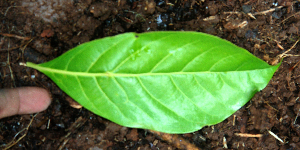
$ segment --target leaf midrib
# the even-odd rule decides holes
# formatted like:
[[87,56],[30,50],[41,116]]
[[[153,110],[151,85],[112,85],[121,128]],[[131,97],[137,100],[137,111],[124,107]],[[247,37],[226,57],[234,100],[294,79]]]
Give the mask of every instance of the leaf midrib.
[[208,71],[190,72],[183,72],[181,71],[177,72],[159,73],[154,73],[150,72],[146,73],[134,73],[136,74],[128,73],[116,73],[110,72],[96,73],[78,72],[64,70],[49,68],[40,66],[36,64],[29,62],[27,62],[27,66],[30,67],[37,69],[37,70],[50,72],[62,74],[77,76],[90,76],[95,77],[99,76],[108,77],[132,77],[151,76],[161,76],[168,75],[166,76],[173,75],[193,75],[201,73],[205,74],[214,73],[223,73],[242,72],[249,72],[263,70],[272,68],[272,66],[267,68],[257,69],[251,70],[247,70],[235,71],[237,70],[231,71],[218,71],[214,72]]
[[205,74],[212,73],[223,73],[242,72],[249,72],[263,70],[272,68],[272,66],[267,68],[251,70],[233,71],[215,72],[208,71],[198,72],[183,72],[181,71],[177,72],[159,73],[151,73],[153,72],[145,73],[138,73],[134,74],[128,73],[116,73],[110,72],[96,73],[78,72],[63,70],[50,68],[44,67],[41,66],[30,62],[27,62],[26,66],[34,68],[41,71],[45,71],[49,72],[62,74],[76,76],[82,76],[101,77],[132,77],[151,76],[160,76],[179,75],[193,75],[201,73]]

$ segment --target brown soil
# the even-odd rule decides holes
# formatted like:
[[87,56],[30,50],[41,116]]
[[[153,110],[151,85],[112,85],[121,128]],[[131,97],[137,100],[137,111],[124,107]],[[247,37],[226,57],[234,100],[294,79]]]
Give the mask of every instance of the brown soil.
[[[169,30],[199,31],[218,36],[248,50],[259,58],[269,61],[285,51],[281,48],[289,49],[299,37],[300,19],[300,2],[289,0],[268,0],[264,1],[252,0],[229,0],[225,1],[221,0],[212,1],[202,0],[114,0],[37,0],[33,2],[29,0],[0,0],[0,43],[1,81],[0,88],[8,88],[26,86],[36,86],[45,88],[51,92],[53,99],[51,106],[45,111],[36,115],[27,131],[16,134],[25,129],[30,122],[32,115],[25,115],[6,118],[0,120],[0,149],[4,148],[17,136],[15,140],[22,137],[11,149],[90,149],[94,150],[109,149],[149,149],[153,150],[160,149],[164,150],[197,147],[201,149],[220,149],[224,148],[235,149],[300,149],[300,121],[298,117],[300,109],[299,95],[300,76],[299,57],[287,57],[266,88],[255,95],[253,99],[233,115],[221,123],[213,126],[205,127],[197,132],[181,135],[166,135],[139,129],[135,129],[119,126],[84,109],[75,109],[72,99],[59,89],[49,78],[33,69],[20,66],[19,63],[29,61],[37,63],[45,62],[53,59],[70,49],[82,43],[96,39],[127,32],[143,32]],[[263,137],[241,137],[235,133],[257,134]],[[293,55],[299,55],[299,44],[289,53]],[[269,130],[283,140],[283,143],[271,136]]]

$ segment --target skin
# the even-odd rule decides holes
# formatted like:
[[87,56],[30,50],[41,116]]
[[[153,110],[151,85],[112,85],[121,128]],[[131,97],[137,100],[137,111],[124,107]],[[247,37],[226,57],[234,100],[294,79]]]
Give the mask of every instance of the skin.
[[51,98],[50,95],[45,89],[36,87],[19,87],[21,88],[7,89],[1,89],[0,92],[0,119],[3,118],[15,115],[28,114],[39,112],[45,110],[49,106],[51,102]]

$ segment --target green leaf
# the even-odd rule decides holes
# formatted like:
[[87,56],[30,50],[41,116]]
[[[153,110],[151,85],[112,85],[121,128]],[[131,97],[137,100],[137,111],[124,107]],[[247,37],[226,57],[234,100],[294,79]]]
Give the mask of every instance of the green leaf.
[[152,32],[143,34],[127,33],[92,41],[78,46],[52,61],[38,65],[28,62],[27,66],[37,69],[51,78],[61,89],[87,109],[118,124],[129,127],[149,129],[169,133],[186,133],[198,130],[204,126],[217,124],[231,115],[251,99],[255,93],[261,90],[265,87],[280,64],[272,66],[257,58],[245,50],[217,37],[197,32]]

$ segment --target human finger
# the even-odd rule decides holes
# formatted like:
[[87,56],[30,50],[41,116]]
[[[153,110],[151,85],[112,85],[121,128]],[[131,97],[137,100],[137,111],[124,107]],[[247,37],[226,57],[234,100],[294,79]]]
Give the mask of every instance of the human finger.
[[8,89],[4,89],[0,90],[0,118],[2,118],[14,115],[21,114],[29,114],[39,112],[44,110],[50,105],[51,99],[50,95],[45,89],[36,87],[19,87],[21,88]]

